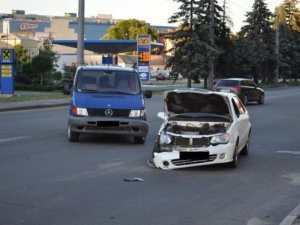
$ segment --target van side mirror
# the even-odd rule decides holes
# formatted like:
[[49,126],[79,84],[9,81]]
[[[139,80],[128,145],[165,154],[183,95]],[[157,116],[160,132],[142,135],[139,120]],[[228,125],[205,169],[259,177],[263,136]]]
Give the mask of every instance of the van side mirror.
[[151,98],[152,96],[152,91],[150,90],[144,90],[143,92],[145,97],[147,98]]

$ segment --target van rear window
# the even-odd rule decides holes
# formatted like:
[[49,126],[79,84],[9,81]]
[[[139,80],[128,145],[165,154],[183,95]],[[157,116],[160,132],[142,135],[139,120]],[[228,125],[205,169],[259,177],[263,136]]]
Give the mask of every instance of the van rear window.
[[96,70],[79,70],[76,77],[76,92],[97,92],[101,93],[106,92],[104,93],[136,94],[141,92],[140,87],[140,82],[138,74],[135,72],[128,71]]

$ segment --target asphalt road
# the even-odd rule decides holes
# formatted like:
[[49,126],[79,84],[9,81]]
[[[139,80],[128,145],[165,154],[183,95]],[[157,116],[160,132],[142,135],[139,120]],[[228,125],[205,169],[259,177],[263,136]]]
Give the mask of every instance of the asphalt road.
[[[300,202],[300,118],[300,87],[267,91],[265,105],[252,104],[247,107],[251,115],[252,133],[249,156],[240,158],[239,168],[231,169],[222,165],[167,171],[150,168],[145,161],[151,157],[152,147],[161,121],[156,116],[157,112],[163,110],[162,97],[156,95],[147,101],[150,131],[145,145],[134,145],[128,137],[94,136],[83,136],[79,143],[68,143],[66,136],[66,129],[68,113],[67,107],[9,112],[0,112],[0,225],[155,225],[180,225],[184,224],[203,225],[246,225],[251,219],[256,218],[265,224],[276,225]],[[124,178],[140,177],[143,181],[124,181]]]

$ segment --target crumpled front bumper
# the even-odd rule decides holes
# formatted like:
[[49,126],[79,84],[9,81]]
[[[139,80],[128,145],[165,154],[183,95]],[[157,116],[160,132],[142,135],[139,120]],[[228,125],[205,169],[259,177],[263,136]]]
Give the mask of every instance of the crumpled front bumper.
[[209,165],[227,163],[232,161],[235,147],[233,144],[229,143],[225,145],[211,146],[204,148],[190,150],[194,152],[199,151],[209,151],[209,159],[180,159],[180,151],[162,152],[153,152],[153,162],[156,167],[159,168],[168,170],[173,169],[185,168],[192,167]]

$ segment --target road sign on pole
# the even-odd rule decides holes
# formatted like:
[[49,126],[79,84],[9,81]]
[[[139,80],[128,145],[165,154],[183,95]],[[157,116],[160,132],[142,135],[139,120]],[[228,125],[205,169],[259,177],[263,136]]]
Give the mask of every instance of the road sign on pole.
[[137,40],[137,45],[138,61],[137,66],[138,72],[140,76],[140,79],[144,81],[150,81],[151,77],[150,78],[151,70],[151,35],[145,34],[141,35],[138,35]]
[[15,64],[14,49],[1,49],[0,62],[0,84],[1,94],[13,94],[14,92],[14,82],[15,68]]

